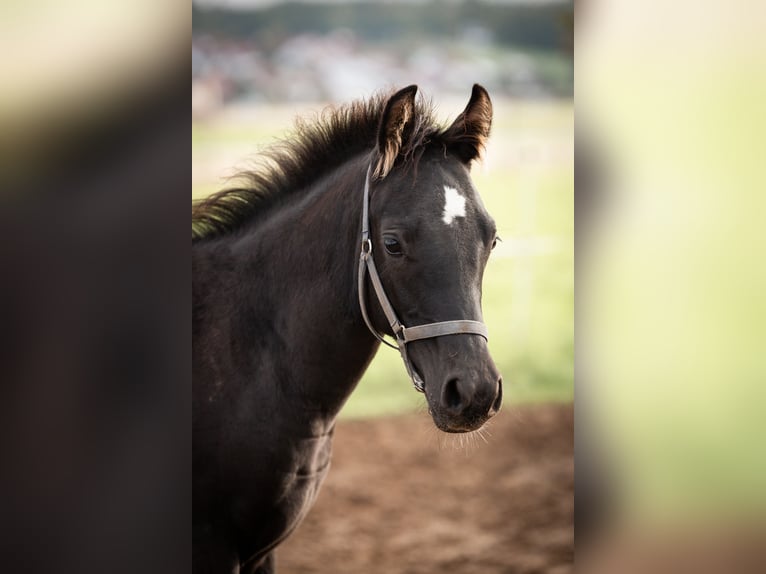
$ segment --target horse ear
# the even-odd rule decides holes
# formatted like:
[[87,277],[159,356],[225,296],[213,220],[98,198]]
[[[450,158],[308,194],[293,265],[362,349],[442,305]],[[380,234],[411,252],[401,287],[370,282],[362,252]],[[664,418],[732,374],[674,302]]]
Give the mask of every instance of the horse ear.
[[415,103],[415,97],[418,89],[416,85],[411,85],[393,94],[388,100],[380,120],[377,138],[378,160],[373,174],[374,178],[379,179],[386,177],[392,168],[401,149],[403,141],[403,133],[406,126],[414,115]]
[[474,84],[469,102],[463,112],[457,117],[455,121],[445,132],[445,138],[448,148],[452,151],[466,164],[481,156],[484,149],[490,133],[493,113],[492,103],[486,90],[478,84]]

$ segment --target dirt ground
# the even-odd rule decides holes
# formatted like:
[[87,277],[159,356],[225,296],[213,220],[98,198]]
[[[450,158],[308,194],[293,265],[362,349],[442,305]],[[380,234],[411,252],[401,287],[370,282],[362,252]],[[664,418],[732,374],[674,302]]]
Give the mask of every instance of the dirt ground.
[[283,574],[324,573],[385,574],[564,573],[572,572],[574,538],[573,519],[574,500],[573,405],[536,405],[505,408],[490,423],[483,436],[449,435],[438,432],[426,413],[363,421],[340,421],[336,428],[332,465],[314,508],[299,529],[278,549],[277,556],[278,571]]

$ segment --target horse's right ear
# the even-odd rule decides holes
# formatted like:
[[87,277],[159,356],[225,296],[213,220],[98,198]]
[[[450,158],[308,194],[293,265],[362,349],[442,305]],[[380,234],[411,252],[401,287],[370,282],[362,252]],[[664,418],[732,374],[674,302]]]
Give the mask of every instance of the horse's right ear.
[[492,122],[493,110],[490,98],[486,90],[478,84],[474,84],[469,102],[465,109],[445,132],[445,139],[449,147],[464,163],[469,164],[480,156],[486,145],[490,132]]
[[418,89],[416,85],[411,85],[400,90],[391,96],[386,103],[378,128],[377,141],[378,160],[373,173],[374,179],[381,179],[387,176],[392,168],[401,149],[403,141],[403,134],[407,125],[414,116],[415,106],[415,97]]

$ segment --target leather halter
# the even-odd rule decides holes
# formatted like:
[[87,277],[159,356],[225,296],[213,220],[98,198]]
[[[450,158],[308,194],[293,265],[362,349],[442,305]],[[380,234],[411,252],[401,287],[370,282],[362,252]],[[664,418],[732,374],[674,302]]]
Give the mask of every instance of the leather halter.
[[[409,375],[417,392],[424,392],[425,388],[422,378],[413,367],[408,358],[406,345],[412,341],[454,334],[476,334],[488,339],[488,330],[484,323],[471,320],[453,320],[406,327],[400,322],[385,292],[375,265],[372,252],[372,244],[369,231],[369,192],[371,168],[371,163],[367,171],[365,182],[362,214],[361,249],[358,270],[358,285],[359,303],[364,321],[371,333],[380,341],[390,347],[399,350]],[[365,276],[368,271],[377,298],[393,332],[396,346],[385,340],[383,334],[379,333],[372,324],[367,312],[365,290],[366,285]]]

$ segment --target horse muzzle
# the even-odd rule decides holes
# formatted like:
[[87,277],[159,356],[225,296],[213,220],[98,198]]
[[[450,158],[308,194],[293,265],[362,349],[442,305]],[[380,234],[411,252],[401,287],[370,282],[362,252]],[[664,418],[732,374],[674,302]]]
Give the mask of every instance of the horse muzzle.
[[[502,403],[502,378],[495,380],[493,392],[480,392],[472,382],[451,377],[441,388],[438,407],[430,407],[430,411],[435,424],[441,431],[453,433],[471,432],[480,428],[499,411]],[[480,387],[490,387],[493,385],[482,383]]]
[[484,341],[474,341],[468,346],[464,337],[449,337],[430,345],[424,342],[420,349],[413,349],[413,365],[423,375],[426,397],[431,415],[436,426],[442,431],[455,433],[475,431],[498,412],[502,404],[503,390],[502,378],[489,353]]

